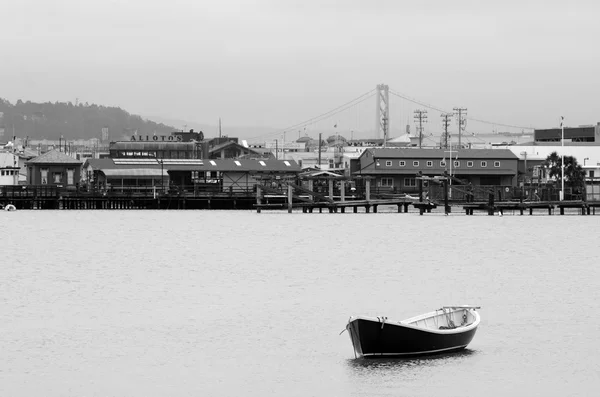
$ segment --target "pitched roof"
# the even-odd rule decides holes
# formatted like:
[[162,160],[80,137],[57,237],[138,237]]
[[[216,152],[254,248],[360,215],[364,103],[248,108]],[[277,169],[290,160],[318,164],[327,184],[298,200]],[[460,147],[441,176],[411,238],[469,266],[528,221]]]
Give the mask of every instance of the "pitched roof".
[[218,144],[214,146],[209,149],[209,153],[212,154],[221,150],[229,146],[233,146],[238,147],[251,153],[259,154],[259,153],[250,148],[244,146],[234,141],[229,141]]
[[27,164],[82,164],[82,162],[76,159],[56,150],[52,150],[47,152],[28,161],[27,160]]
[[[371,151],[374,158],[388,158],[392,159],[413,158],[440,159],[449,156],[449,151],[444,149],[430,149],[408,148],[374,148],[367,151]],[[468,158],[475,159],[519,159],[514,153],[507,149],[460,149],[451,151],[456,155],[464,159]]]
[[[297,173],[301,171],[299,164],[295,161],[291,160],[250,159],[164,159],[162,166],[163,170],[176,171],[211,171],[234,172],[284,172]],[[156,158],[121,158],[113,159],[107,158],[105,159],[90,159],[86,160],[85,167],[90,166],[94,169],[100,170],[115,169],[138,169],[142,168],[151,169],[161,169],[161,164]]]

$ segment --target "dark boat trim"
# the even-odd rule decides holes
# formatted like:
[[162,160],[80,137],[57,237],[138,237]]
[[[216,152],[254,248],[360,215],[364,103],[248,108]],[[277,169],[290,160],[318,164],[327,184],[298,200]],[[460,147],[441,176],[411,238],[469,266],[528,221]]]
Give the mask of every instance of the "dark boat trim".
[[460,350],[466,348],[467,344],[462,346],[459,346],[433,350],[425,351],[420,351],[401,353],[373,353],[363,354],[363,357],[388,356],[408,356],[423,355],[439,353],[443,352],[447,352],[455,350]]

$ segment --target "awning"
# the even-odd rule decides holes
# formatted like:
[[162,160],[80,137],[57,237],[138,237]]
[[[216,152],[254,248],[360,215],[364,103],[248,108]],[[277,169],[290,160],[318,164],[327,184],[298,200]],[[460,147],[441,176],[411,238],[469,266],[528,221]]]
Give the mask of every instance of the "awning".
[[137,169],[129,168],[127,169],[108,169],[100,170],[106,177],[117,178],[136,178],[140,179],[147,178],[156,178],[169,177],[167,170],[156,169],[150,168],[145,168]]

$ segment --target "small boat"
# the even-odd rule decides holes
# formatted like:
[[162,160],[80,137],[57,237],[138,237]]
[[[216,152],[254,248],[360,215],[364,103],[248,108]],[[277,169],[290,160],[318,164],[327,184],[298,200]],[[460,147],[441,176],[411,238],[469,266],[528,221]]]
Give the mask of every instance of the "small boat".
[[480,322],[480,317],[477,311],[480,307],[463,305],[461,306],[445,306],[435,311],[416,316],[402,321],[391,321],[386,317],[350,317],[346,326],[355,352],[355,356],[368,358],[383,357],[409,357],[458,351],[465,348],[473,338]]

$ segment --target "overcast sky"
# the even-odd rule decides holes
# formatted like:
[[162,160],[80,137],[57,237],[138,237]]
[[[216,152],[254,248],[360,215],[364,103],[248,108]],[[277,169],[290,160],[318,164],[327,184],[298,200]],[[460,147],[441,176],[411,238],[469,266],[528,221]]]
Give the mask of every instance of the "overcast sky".
[[[469,117],[500,123],[541,128],[556,126],[560,115],[564,115],[569,125],[594,124],[600,120],[600,40],[600,2],[596,0],[547,1],[507,0],[500,1],[394,0],[160,0],[15,0],[2,3],[2,66],[0,76],[0,95],[14,103],[17,99],[37,101],[79,101],[121,107],[132,113],[216,124],[218,116],[231,125],[286,128],[343,104],[385,82],[395,92],[444,109],[467,107]],[[390,115],[393,125],[406,124],[412,109],[407,103],[403,115]],[[375,121],[374,102],[369,101],[367,110]]]

